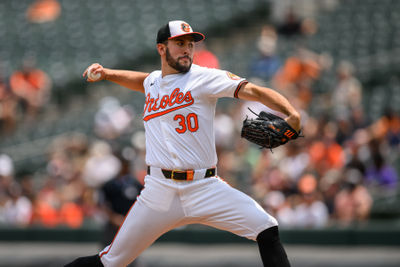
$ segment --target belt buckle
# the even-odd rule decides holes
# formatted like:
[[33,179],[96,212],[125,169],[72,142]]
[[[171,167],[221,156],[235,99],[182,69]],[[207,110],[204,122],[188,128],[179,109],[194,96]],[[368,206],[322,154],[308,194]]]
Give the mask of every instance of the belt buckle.
[[177,169],[173,169],[171,172],[171,180],[176,181],[181,181],[183,180],[176,179],[174,178],[174,174],[177,172],[182,172],[182,170]]
[[[174,169],[173,171],[172,169],[171,176],[171,180],[176,181],[192,181],[194,176],[194,170],[188,170],[184,171],[182,170]],[[176,179],[174,177],[174,173],[176,173],[177,172],[182,173],[186,173],[186,180]]]
[[179,171],[174,169],[171,171],[171,180],[176,181],[174,178],[174,173],[177,171]]

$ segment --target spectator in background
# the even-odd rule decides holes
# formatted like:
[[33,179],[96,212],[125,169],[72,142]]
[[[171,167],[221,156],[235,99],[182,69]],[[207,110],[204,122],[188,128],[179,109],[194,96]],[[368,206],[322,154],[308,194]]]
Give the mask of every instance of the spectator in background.
[[353,110],[361,108],[362,100],[362,88],[361,84],[358,80],[354,75],[354,66],[350,62],[346,61],[341,61],[337,69],[337,76],[338,80],[336,85],[333,91],[332,98],[332,106],[334,111],[335,117],[344,119],[348,119],[350,117]]
[[68,200],[64,200],[62,205],[60,209],[60,217],[61,223],[70,227],[71,228],[78,228],[82,226],[84,219],[84,213],[82,207],[77,203],[73,201]]
[[14,95],[5,79],[2,75],[1,68],[0,71],[0,135],[4,134],[6,135],[12,133],[16,127],[17,119],[17,114],[18,98]]
[[294,91],[292,95],[298,95],[297,91],[296,86],[300,84],[303,86],[310,86],[313,82],[319,78],[322,68],[326,66],[322,65],[325,61],[325,55],[319,55],[309,50],[304,47],[299,46],[293,55],[287,58],[283,66],[278,72],[274,78],[274,82],[279,90],[290,90]]
[[[255,173],[257,170],[262,172],[257,175],[256,173],[252,174],[256,176],[254,180],[254,189],[262,193],[263,190],[265,196],[271,191],[279,191],[286,195],[292,194],[295,186],[289,179],[286,174],[283,173],[278,167],[274,166],[270,166],[268,169],[264,170],[258,169],[262,166],[256,166]],[[264,164],[259,162],[258,164]]]
[[82,197],[85,191],[85,185],[77,171],[74,171],[75,175],[58,186],[58,196],[60,200],[60,205],[58,210],[58,214],[60,219],[60,224],[66,225],[72,228],[76,228],[80,227],[83,223],[84,215],[90,215],[85,213],[82,201]]
[[295,194],[293,195],[289,195],[283,203],[279,207],[276,213],[277,219],[279,223],[282,227],[291,228],[296,227],[297,222],[296,219],[296,214],[295,207],[300,203],[300,199],[299,195]]
[[55,227],[60,223],[60,219],[58,211],[61,205],[61,201],[59,195],[58,189],[56,185],[56,181],[50,177],[47,177],[44,182],[44,185],[40,189],[37,194],[34,203],[34,214],[33,223],[45,226],[46,227]]
[[56,20],[60,15],[61,13],[61,7],[60,3],[56,0],[35,0],[29,7],[26,12],[26,16],[29,21],[33,23],[42,23]]
[[388,126],[388,129],[386,134],[386,138],[388,142],[391,147],[400,148],[400,118],[399,113],[389,109],[385,113],[384,118],[386,118]]
[[267,25],[262,28],[260,37],[257,42],[257,47],[259,54],[257,58],[253,60],[250,64],[249,72],[249,76],[251,79],[256,78],[262,79],[264,83],[270,81],[275,74],[281,66],[281,62],[279,58],[275,53],[277,44],[278,37],[274,27],[269,25]]
[[[121,162],[121,168],[119,174],[102,186],[100,190],[101,196],[99,205],[106,215],[107,219],[103,231],[103,235],[101,245],[103,247],[111,243],[113,240],[123,222],[126,215],[136,200],[136,198],[144,187],[133,175],[133,171],[131,168],[131,162],[122,156],[119,158]],[[136,266],[137,260],[132,263],[128,266],[131,267]]]
[[331,169],[322,176],[319,182],[319,187],[320,191],[322,194],[324,202],[327,206],[328,212],[331,218],[333,217],[335,210],[335,200],[336,196],[341,188],[341,170]]
[[[280,191],[269,191],[265,196],[261,203],[264,209],[274,216],[278,216],[278,214],[284,207],[286,199],[285,195]],[[278,217],[278,221],[281,225],[281,222]],[[286,225],[290,224],[288,222],[287,224],[285,220],[285,225]]]
[[20,171],[20,172],[18,175],[18,179],[21,186],[22,194],[28,198],[31,202],[33,202],[35,197],[36,192],[36,188],[34,186],[34,179],[31,173],[29,172]]
[[6,219],[6,208],[5,206],[9,198],[5,193],[6,192],[0,191],[0,225],[6,224],[7,220]]
[[0,154],[0,222],[5,224],[9,223],[8,215],[8,209],[9,204],[8,203],[12,200],[9,194],[9,188],[11,188],[14,182],[14,166],[13,161],[8,155],[4,154]]
[[80,176],[83,168],[87,160],[89,151],[89,146],[86,134],[78,133],[71,133],[59,136],[53,140],[48,149],[49,153],[49,159],[47,165],[47,171],[48,175],[62,183],[70,180],[77,176]]
[[100,102],[100,107],[95,116],[95,126],[94,130],[99,137],[109,140],[112,140],[117,138],[128,131],[131,127],[132,122],[135,114],[130,106],[126,105],[121,105],[118,99],[110,96],[108,96],[103,98]]
[[326,225],[329,219],[329,215],[327,206],[322,200],[321,194],[319,193],[317,188],[318,184],[317,178],[313,174],[305,173],[300,179],[298,183],[298,189],[300,193],[300,203],[295,207],[296,221],[296,225],[301,227],[310,228],[317,228],[322,227]]
[[[347,162],[345,167],[359,170],[362,175],[366,175],[366,165],[360,157],[361,143],[360,145],[359,140],[352,140],[346,143],[346,152]],[[356,139],[357,137],[353,138]]]
[[336,137],[335,139],[338,144],[343,145],[347,142],[349,142],[351,141],[354,130],[353,127],[354,127],[349,119],[340,118],[336,118],[336,124],[337,130]]
[[22,194],[22,191],[20,186],[17,182],[13,182],[7,189],[9,195],[9,199],[5,202],[4,209],[4,215],[7,223],[11,225],[25,226],[30,225],[33,213],[33,209],[31,201],[27,197]]
[[54,177],[47,177],[42,188],[40,188],[35,197],[34,202],[34,210],[33,223],[46,227],[67,226],[71,228],[78,228],[82,226],[85,218],[90,218],[90,213],[86,212],[83,200],[83,196],[86,191],[85,184],[80,179],[80,177],[76,177],[64,183],[55,180]]
[[292,8],[287,11],[284,22],[278,27],[278,33],[288,37],[296,36],[301,34],[301,20],[297,17]]
[[301,23],[301,33],[305,36],[311,36],[318,32],[318,26],[315,20],[311,18],[305,18]]
[[355,131],[359,129],[363,129],[367,128],[369,124],[367,118],[368,114],[365,112],[364,111],[362,106],[358,107],[360,108],[356,108],[352,110],[352,115],[351,113],[350,121],[354,132]]
[[24,61],[21,70],[18,70],[13,73],[10,78],[10,85],[13,92],[16,95],[20,98],[21,105],[28,116],[28,118],[34,118],[40,110],[45,103],[49,100],[50,94],[51,85],[51,81],[47,74],[43,71],[36,67],[36,63],[34,59],[30,58],[25,60]]
[[385,111],[382,117],[372,124],[371,128],[373,136],[378,139],[387,141],[390,147],[397,148],[400,144],[400,117],[398,113],[389,108],[385,110]]
[[316,191],[308,194],[301,194],[301,203],[295,207],[296,221],[296,226],[304,228],[320,228],[326,226],[329,220],[329,214],[328,209],[326,205],[322,200],[321,194]]
[[6,189],[14,179],[13,174],[14,176],[14,163],[11,157],[6,154],[0,154],[0,191]]
[[328,170],[333,169],[340,169],[344,166],[345,160],[345,155],[343,149],[343,147],[338,144],[335,139],[336,138],[337,128],[336,124],[331,121],[326,123],[322,123],[320,133],[323,137],[313,140],[312,143],[308,146],[308,150],[311,167],[322,177]]
[[338,193],[335,198],[335,214],[336,218],[340,224],[347,225],[356,222],[360,222],[365,221],[368,217],[370,213],[372,205],[372,198],[366,187],[363,184],[363,176],[358,170],[354,169],[347,169],[344,173],[344,181],[342,189]]
[[112,152],[111,146],[107,143],[103,141],[96,141],[90,150],[90,155],[83,168],[82,177],[85,182],[89,187],[94,188],[98,188],[110,180],[114,177],[120,172],[121,166],[121,162]]
[[309,154],[305,151],[304,151],[300,142],[289,142],[286,146],[286,151],[285,156],[280,159],[278,165],[282,172],[286,174],[293,183],[296,183],[306,169],[309,163]]
[[215,132],[215,137],[216,143],[217,153],[222,149],[228,149],[231,147],[234,140],[235,128],[235,122],[231,116],[217,108],[216,110],[216,114],[214,122]]
[[382,188],[387,190],[390,189],[394,190],[397,188],[398,178],[397,174],[395,169],[385,162],[385,159],[380,150],[380,144],[378,140],[372,139],[369,145],[371,153],[372,164],[367,167],[366,174],[366,181],[369,186],[372,187]]
[[[65,146],[57,148],[57,150],[52,152],[50,156],[49,162],[47,164],[47,171],[50,177],[54,179],[62,182],[70,180],[74,175],[74,171],[75,171],[73,167],[70,159],[67,154],[66,147]],[[62,143],[54,142],[59,144],[60,146],[61,144]]]
[[195,44],[196,47],[193,59],[193,63],[197,65],[210,68],[214,68],[218,69],[220,66],[219,61],[215,54],[208,50],[204,41],[200,41]]

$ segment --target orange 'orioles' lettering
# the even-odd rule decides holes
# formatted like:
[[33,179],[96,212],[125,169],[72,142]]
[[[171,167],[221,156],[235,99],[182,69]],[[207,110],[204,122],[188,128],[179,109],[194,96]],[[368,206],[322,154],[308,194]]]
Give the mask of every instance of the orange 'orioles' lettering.
[[[147,121],[151,119],[168,113],[175,110],[191,105],[195,102],[192,96],[190,91],[184,93],[180,91],[180,88],[175,88],[170,95],[165,95],[160,98],[159,94],[156,99],[151,97],[150,93],[147,94],[145,103],[144,114],[154,111],[157,113],[150,114],[144,117],[143,121]],[[165,109],[170,106],[172,108]]]

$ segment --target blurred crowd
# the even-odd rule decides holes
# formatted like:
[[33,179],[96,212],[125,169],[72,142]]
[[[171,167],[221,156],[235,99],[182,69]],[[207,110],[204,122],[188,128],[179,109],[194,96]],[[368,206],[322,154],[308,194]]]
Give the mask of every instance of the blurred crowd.
[[9,77],[5,77],[0,67],[0,136],[4,137],[11,134],[15,131],[18,124],[29,122],[34,122],[44,106],[50,99],[51,90],[52,86],[52,82],[48,74],[36,66],[36,61],[34,57],[29,57],[22,62],[21,67],[13,72]]
[[[23,173],[16,176],[12,159],[3,153],[0,158],[0,224],[23,226],[38,225],[49,227],[61,226],[80,227],[86,220],[97,223],[104,223],[109,220],[110,210],[114,212],[113,201],[118,201],[122,198],[131,199],[130,204],[131,206],[141,190],[132,190],[131,182],[135,184],[135,189],[142,186],[146,168],[144,164],[143,151],[128,147],[118,150],[104,140],[97,139],[91,142],[87,136],[81,133],[75,133],[70,135],[57,138],[49,146],[48,151],[49,159],[44,173],[39,174]],[[111,199],[107,199],[110,184],[122,179],[124,186],[119,189],[118,194]],[[116,207],[117,211],[123,207]],[[111,190],[116,190],[111,185]]]
[[[48,103],[51,94],[52,82],[48,74],[37,66],[35,57],[29,54],[20,64],[18,68],[14,69],[10,77],[5,77],[2,63],[0,57],[0,137],[8,134],[12,134],[19,123],[33,122],[41,111],[44,105]],[[61,13],[61,6],[58,0],[34,0],[29,5],[25,11],[26,20],[32,23],[48,23],[57,19]]]
[[[398,112],[390,109],[377,120],[371,121],[363,105],[363,87],[355,74],[355,67],[349,62],[336,62],[326,54],[319,54],[307,48],[304,44],[296,46],[289,56],[283,57],[276,52],[279,38],[308,37],[317,31],[317,25],[310,18],[300,21],[290,12],[286,21],[279,25],[267,25],[262,28],[257,44],[259,54],[249,65],[247,80],[276,89],[287,97],[302,114],[302,131],[303,137],[271,151],[259,148],[240,138],[241,123],[246,116],[252,117],[249,107],[256,112],[266,109],[262,105],[252,102],[238,101],[217,107],[215,122],[216,143],[218,156],[218,175],[230,184],[255,198],[267,211],[277,218],[282,227],[299,227],[314,228],[332,225],[347,225],[364,222],[369,219],[374,199],[398,193],[399,172],[395,165],[400,163],[400,117]],[[42,225],[49,227],[61,226],[79,227],[88,221],[103,223],[107,221],[121,222],[122,210],[115,216],[110,213],[116,200],[107,198],[111,181],[118,181],[119,195],[111,194],[115,198],[124,194],[127,204],[136,198],[146,174],[144,134],[141,130],[131,131],[135,114],[130,106],[122,106],[114,97],[106,97],[100,102],[99,109],[94,119],[94,138],[81,133],[61,136],[49,144],[47,166],[42,173],[22,173],[17,176],[13,161],[9,156],[0,153],[0,223],[19,226]],[[20,105],[32,118],[38,112],[38,107],[47,101],[51,81],[39,69],[31,76],[25,72],[32,69],[32,64],[27,64],[11,77],[9,84],[0,82],[0,129],[3,134],[9,131],[15,123],[10,108]],[[201,44],[194,60],[197,64],[219,68],[218,57]],[[324,73],[333,68],[336,72],[335,83],[322,93],[315,91],[315,85]],[[129,142],[119,142],[119,138],[127,133],[133,135]]]
[[[363,105],[363,86],[356,76],[355,67],[348,61],[335,62],[328,54],[323,53],[319,54],[307,48],[305,39],[317,31],[317,25],[310,19],[299,20],[290,11],[282,24],[277,26],[267,25],[263,27],[257,44],[259,54],[249,66],[249,80],[266,85],[282,92],[302,113],[302,133],[306,136],[271,152],[266,150],[251,153],[252,148],[245,148],[248,144],[241,144],[239,150],[244,153],[234,161],[247,162],[248,168],[247,173],[252,173],[251,194],[271,213],[276,217],[283,227],[321,227],[333,224],[347,225],[367,221],[370,215],[374,200],[398,194],[398,189],[400,150],[400,120],[399,111],[388,108],[379,119],[372,121],[370,115]],[[281,58],[277,52],[278,38],[298,43],[286,58]],[[322,93],[315,88],[323,74],[330,73],[333,67],[336,74],[331,88],[325,88]],[[244,103],[237,120],[247,115],[246,107],[250,106],[254,111],[261,111],[264,107],[250,103]],[[223,151],[219,157],[223,160],[230,152]],[[232,168],[243,165],[232,161]],[[230,116],[231,122],[236,121],[234,116]],[[237,144],[241,140],[232,140]],[[220,123],[218,127],[225,128]],[[222,164],[223,169],[228,165]]]

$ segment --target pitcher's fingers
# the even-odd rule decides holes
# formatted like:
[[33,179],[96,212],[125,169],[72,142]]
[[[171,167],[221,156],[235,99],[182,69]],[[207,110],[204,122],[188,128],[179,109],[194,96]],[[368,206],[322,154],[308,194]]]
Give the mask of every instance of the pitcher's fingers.
[[101,72],[101,68],[99,67],[93,67],[91,70],[92,73],[95,74],[100,73]]
[[88,68],[97,69],[101,67],[103,67],[98,63],[94,63]]
[[101,66],[97,63],[94,63],[92,64],[88,67],[86,69],[83,73],[82,76],[85,77],[88,73],[89,69],[93,69],[92,70],[96,67]]

